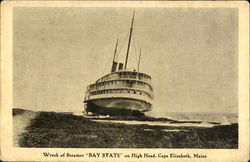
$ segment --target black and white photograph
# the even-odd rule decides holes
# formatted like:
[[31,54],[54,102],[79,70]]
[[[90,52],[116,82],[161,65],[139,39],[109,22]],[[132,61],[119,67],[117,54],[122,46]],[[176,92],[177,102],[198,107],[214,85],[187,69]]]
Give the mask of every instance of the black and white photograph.
[[[11,92],[12,96],[11,105],[8,109],[11,114],[11,147],[18,150],[27,149],[69,149],[73,148],[84,149],[149,149],[142,153],[114,153],[100,154],[96,152],[68,153],[62,154],[51,151],[42,151],[40,157],[45,158],[64,156],[68,158],[97,158],[101,156],[115,158],[120,157],[135,160],[165,159],[180,160],[189,160],[193,159],[208,160],[209,154],[199,152],[185,153],[185,149],[227,150],[231,151],[238,150],[243,143],[239,139],[241,130],[239,129],[240,121],[245,120],[244,116],[240,117],[244,106],[240,100],[240,95],[247,96],[242,90],[243,85],[238,77],[242,75],[241,57],[249,58],[249,54],[241,53],[241,36],[240,29],[248,31],[242,23],[242,17],[239,6],[191,7],[184,6],[173,7],[157,5],[121,5],[91,5],[60,5],[59,1],[54,5],[27,5],[13,6],[11,14],[12,18],[11,57]],[[165,153],[152,153],[150,149],[163,149]],[[167,149],[180,149],[184,152],[168,152]],[[248,4],[240,3],[245,9]]]

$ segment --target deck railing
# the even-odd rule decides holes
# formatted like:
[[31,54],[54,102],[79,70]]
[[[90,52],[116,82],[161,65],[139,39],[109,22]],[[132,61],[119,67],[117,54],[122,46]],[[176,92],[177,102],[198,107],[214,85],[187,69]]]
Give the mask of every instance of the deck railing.
[[139,89],[145,91],[149,93],[153,93],[153,91],[152,87],[148,84],[143,82],[139,82],[135,80],[114,80],[116,81],[111,81],[101,82],[93,84],[89,87],[89,91],[103,90],[113,88],[113,89],[118,88],[130,88]]
[[96,82],[101,82],[109,80],[125,79],[136,79],[141,80],[147,82],[151,82],[151,77],[147,75],[141,73],[133,72],[121,72],[117,73],[109,74],[97,80]]
[[124,93],[131,94],[145,96],[151,99],[153,99],[153,96],[148,93],[144,91],[132,89],[125,89],[122,88],[118,89],[109,89],[101,90],[93,91],[89,93],[89,96],[103,94],[117,94],[115,93],[124,94]]

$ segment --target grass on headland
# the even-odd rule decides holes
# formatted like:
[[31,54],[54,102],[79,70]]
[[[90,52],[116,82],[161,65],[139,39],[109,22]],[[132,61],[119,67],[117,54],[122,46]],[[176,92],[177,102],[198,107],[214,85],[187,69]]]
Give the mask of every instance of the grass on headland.
[[[66,114],[51,112],[40,112],[35,118],[31,120],[31,124],[26,128],[27,130],[20,139],[19,143],[20,147],[56,148],[238,148],[238,125],[236,124],[225,126],[216,126],[212,128],[186,127],[155,126],[143,125],[131,125],[115,123],[105,123],[90,121],[92,120],[79,116],[75,116],[70,114]],[[180,129],[186,131],[172,132],[167,132],[163,130],[172,130],[175,129]]]

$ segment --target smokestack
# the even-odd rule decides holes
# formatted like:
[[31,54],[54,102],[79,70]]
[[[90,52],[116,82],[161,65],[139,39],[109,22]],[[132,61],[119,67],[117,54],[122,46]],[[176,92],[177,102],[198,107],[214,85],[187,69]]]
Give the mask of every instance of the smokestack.
[[119,64],[117,62],[113,61],[111,72],[115,72],[117,68],[117,64]]
[[123,68],[124,63],[123,65],[123,63],[119,63],[118,70],[122,70]]

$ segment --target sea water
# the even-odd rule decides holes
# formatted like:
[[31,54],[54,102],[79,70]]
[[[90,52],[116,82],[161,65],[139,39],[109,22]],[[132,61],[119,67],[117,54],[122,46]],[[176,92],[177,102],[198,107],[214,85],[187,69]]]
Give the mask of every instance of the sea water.
[[236,113],[208,113],[188,112],[184,113],[186,112],[179,113],[181,112],[168,112],[170,113],[166,113],[165,116],[166,118],[181,121],[195,121],[210,122],[214,122],[219,123],[222,125],[227,125],[235,123],[238,123],[238,114]]

